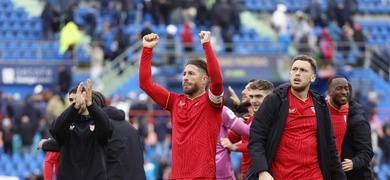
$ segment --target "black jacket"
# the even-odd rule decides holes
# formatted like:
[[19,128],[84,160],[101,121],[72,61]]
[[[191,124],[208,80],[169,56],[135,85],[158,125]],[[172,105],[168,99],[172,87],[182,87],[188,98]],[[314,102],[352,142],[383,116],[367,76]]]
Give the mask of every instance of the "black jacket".
[[361,105],[354,101],[350,102],[349,112],[347,120],[347,128],[346,132],[342,146],[342,159],[348,158],[352,160],[353,164],[353,170],[346,173],[347,178],[353,180],[374,180],[373,172],[370,166],[370,163],[372,159],[374,154],[372,149],[371,136],[371,131],[369,122],[363,117],[364,110]]
[[124,111],[112,106],[108,106],[103,108],[104,112],[109,116],[111,122],[114,127],[114,130],[112,136],[109,141],[107,152],[107,172],[109,180],[120,180],[118,179],[129,180],[133,179],[136,180],[146,180],[145,172],[143,167],[144,163],[143,154],[138,134],[138,132],[125,118],[126,115]]
[[[286,123],[289,111],[289,102],[287,96],[289,87],[283,87],[277,89],[265,98],[263,104],[255,115],[250,130],[250,135],[248,147],[252,162],[245,179],[258,179],[257,174],[261,171],[268,171],[279,145]],[[311,93],[317,117],[317,123],[318,159],[321,171],[325,180],[333,179],[331,180],[346,179],[346,177],[342,169],[340,159],[337,153],[335,138],[331,118],[328,107],[324,98],[319,94],[313,91],[308,91]]]
[[74,104],[70,105],[53,123],[50,132],[58,144],[61,148],[60,153],[61,153],[57,178],[59,180],[103,180],[107,179],[106,168],[106,155],[108,140],[112,133],[112,126],[107,115],[94,102],[92,105],[87,107],[90,116],[82,116],[78,115],[78,109],[74,108]]

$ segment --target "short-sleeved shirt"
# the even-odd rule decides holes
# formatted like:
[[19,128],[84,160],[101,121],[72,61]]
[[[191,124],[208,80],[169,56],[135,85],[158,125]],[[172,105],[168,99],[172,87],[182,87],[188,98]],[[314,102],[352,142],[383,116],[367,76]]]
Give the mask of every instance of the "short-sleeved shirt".
[[204,94],[191,100],[185,95],[171,92],[167,107],[166,109],[171,112],[172,124],[172,170],[171,179],[192,178],[198,177],[211,178],[215,178],[216,172],[216,164],[215,160],[216,152],[216,145],[221,123],[222,104],[219,108],[211,101],[208,93],[204,93]]

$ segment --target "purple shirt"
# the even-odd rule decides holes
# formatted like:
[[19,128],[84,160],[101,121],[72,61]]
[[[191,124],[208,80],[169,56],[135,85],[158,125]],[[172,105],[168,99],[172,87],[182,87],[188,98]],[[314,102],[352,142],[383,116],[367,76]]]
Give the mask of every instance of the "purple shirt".
[[221,145],[220,139],[223,138],[228,138],[228,133],[230,128],[233,132],[239,135],[241,135],[249,137],[249,126],[239,119],[236,116],[230,109],[225,106],[224,105],[222,112],[222,125],[221,125],[217,143],[216,150],[216,178],[219,179],[223,179],[231,177],[233,179],[235,179],[233,166],[232,165],[230,154],[229,150],[225,148]]

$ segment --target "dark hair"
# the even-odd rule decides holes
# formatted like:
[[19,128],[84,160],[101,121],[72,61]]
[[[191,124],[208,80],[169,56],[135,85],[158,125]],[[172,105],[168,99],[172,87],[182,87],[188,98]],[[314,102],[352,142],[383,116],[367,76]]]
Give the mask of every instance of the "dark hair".
[[309,62],[312,69],[315,74],[317,68],[317,64],[316,60],[315,60],[311,57],[307,55],[301,54],[302,55],[298,55],[294,57],[292,64],[296,61],[300,60],[303,61]]
[[[198,58],[192,58],[194,59],[190,59],[187,63],[186,66],[189,65],[193,65],[199,68],[208,76],[209,76],[208,73],[207,68],[207,64],[205,60]],[[205,87],[206,92],[209,87],[210,82],[209,80],[209,78]]]
[[261,80],[257,80],[251,83],[250,82],[249,88],[252,90],[257,90],[255,89],[262,90],[268,90],[273,91],[274,87],[272,83],[270,81],[266,80],[265,80],[259,79]]
[[[74,87],[70,89],[68,94],[70,95],[70,94],[78,92],[77,91],[78,86],[77,86],[75,87]],[[85,90],[85,87],[82,87],[82,92],[86,91]]]
[[344,78],[346,77],[339,75],[336,75],[332,76],[332,77],[328,79],[327,83],[328,89],[331,84],[333,80],[333,79]]
[[107,106],[106,100],[105,96],[101,93],[97,91],[92,91],[92,101],[96,103],[99,107],[103,108]]
[[197,58],[193,58],[195,59],[191,59],[187,62],[186,66],[189,65],[193,65],[203,70],[208,77],[207,66],[207,64],[205,60]]
[[251,79],[247,82],[250,83],[256,81],[258,79]]
[[[101,93],[97,91],[92,91],[92,101],[96,103],[99,107],[103,108],[107,106],[106,100],[105,96]],[[73,93],[76,93],[77,91],[78,86],[76,86],[69,90],[69,95]],[[85,87],[82,87],[82,92],[85,92]]]

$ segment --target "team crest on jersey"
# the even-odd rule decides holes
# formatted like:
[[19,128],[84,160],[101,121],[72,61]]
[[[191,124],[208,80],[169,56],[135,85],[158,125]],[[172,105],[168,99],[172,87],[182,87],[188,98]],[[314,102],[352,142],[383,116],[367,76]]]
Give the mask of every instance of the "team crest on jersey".
[[185,105],[185,102],[180,101],[178,105],[181,107]]
[[235,116],[234,112],[232,110],[228,109],[226,111],[227,115],[228,113],[229,118],[233,119]]
[[289,108],[289,113],[294,113],[296,109],[294,108]]
[[315,107],[311,107],[311,109],[315,114]]
[[94,131],[95,127],[95,125],[94,124],[90,124],[89,127],[91,131]]

